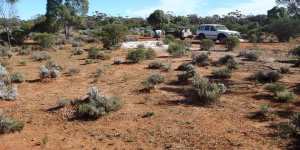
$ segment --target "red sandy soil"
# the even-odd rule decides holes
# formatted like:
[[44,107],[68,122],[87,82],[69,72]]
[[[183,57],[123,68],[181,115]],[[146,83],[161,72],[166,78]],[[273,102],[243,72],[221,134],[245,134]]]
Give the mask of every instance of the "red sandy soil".
[[[274,134],[276,130],[271,125],[288,120],[284,113],[300,111],[299,94],[297,100],[291,103],[276,103],[266,95],[262,85],[245,79],[258,70],[266,69],[266,65],[263,61],[253,62],[241,61],[240,67],[227,82],[229,91],[221,97],[220,103],[209,107],[196,105],[185,102],[191,100],[191,96],[188,91],[191,85],[175,85],[171,83],[177,79],[178,72],[174,71],[180,64],[191,60],[190,55],[182,58],[159,57],[155,60],[172,61],[172,71],[160,73],[166,77],[166,82],[150,93],[140,93],[141,83],[149,74],[159,71],[146,69],[151,60],[136,64],[112,65],[114,58],[126,58],[127,50],[112,51],[112,60],[101,61],[95,64],[84,65],[86,54],[79,56],[71,56],[71,48],[67,45],[63,50],[51,51],[52,59],[58,64],[64,67],[65,71],[69,68],[80,68],[80,74],[70,77],[63,75],[57,79],[46,82],[33,82],[39,78],[38,69],[44,62],[33,62],[30,56],[13,56],[9,61],[10,72],[22,72],[26,77],[27,82],[18,85],[19,96],[17,100],[12,102],[0,101],[0,107],[9,115],[25,123],[24,129],[19,133],[0,135],[0,149],[7,150],[42,149],[126,149],[130,150],[135,149],[178,149],[182,150],[199,149],[285,149],[290,140],[280,138]],[[51,112],[45,111],[56,105],[57,101],[64,98],[72,99],[84,96],[89,88],[93,85],[97,86],[106,96],[119,96],[125,105],[119,111],[114,112],[95,121],[69,121],[63,117],[63,111]],[[245,43],[233,53],[237,55],[243,49],[260,48],[264,57],[282,58],[287,55],[289,43],[262,44],[256,45]],[[268,121],[260,121],[250,118],[251,113],[258,111],[262,104],[269,104],[273,113]],[[290,87],[300,84],[300,68],[291,68],[292,73],[286,75],[279,81]],[[214,66],[196,68],[200,75],[209,76]],[[92,83],[97,68],[105,69],[105,73],[100,77],[96,83]],[[213,62],[228,52],[214,51],[211,56]],[[141,118],[147,112],[154,112],[154,116],[147,118]],[[27,66],[18,65],[20,60],[26,60]],[[270,63],[275,67],[288,64]],[[216,48],[222,48],[219,44]]]

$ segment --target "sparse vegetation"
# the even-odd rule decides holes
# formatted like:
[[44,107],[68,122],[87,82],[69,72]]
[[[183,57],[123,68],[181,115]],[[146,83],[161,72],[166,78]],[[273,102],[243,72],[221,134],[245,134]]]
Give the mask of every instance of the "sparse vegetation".
[[204,104],[212,104],[217,103],[222,94],[226,92],[226,86],[223,84],[211,83],[207,78],[203,78],[198,76],[195,76],[193,79],[193,86],[195,91],[196,91],[198,98],[199,102],[203,103]]
[[51,57],[48,52],[44,51],[36,51],[38,52],[34,52],[32,55],[32,59],[35,61],[43,61],[51,59]]
[[240,42],[239,38],[235,37],[230,37],[226,39],[225,42],[226,48],[229,50],[227,51],[232,51],[237,47],[239,46]]
[[115,111],[119,110],[122,107],[122,103],[120,99],[116,97],[106,97],[101,94],[97,87],[92,87],[88,93],[88,97],[85,102],[82,103],[78,105],[78,107],[76,110],[76,115],[78,118],[87,120],[90,119],[96,119],[109,113]]
[[25,78],[24,80],[24,75],[22,73],[18,72],[14,73],[13,73],[10,78],[11,80],[11,82],[16,83],[20,83],[24,82]]
[[175,41],[177,39],[172,35],[166,35],[166,36],[163,41],[165,45],[166,44],[169,44]]
[[199,46],[201,46],[201,50],[203,50],[207,51],[211,50],[211,47],[212,49],[215,45],[215,42],[212,40],[208,39],[204,39],[201,41],[201,45]]
[[226,67],[225,68],[217,69],[212,72],[213,77],[219,79],[227,79],[231,77],[232,73],[231,69],[230,69]]
[[23,129],[24,125],[23,123],[12,118],[5,116],[2,114],[0,114],[0,134],[5,134],[10,133],[19,132]]
[[253,79],[259,82],[264,83],[276,82],[280,79],[281,79],[282,76],[281,75],[278,71],[272,70],[265,70],[263,71],[259,71],[254,74],[251,78],[252,79]]
[[146,80],[142,82],[143,88],[143,90],[151,91],[149,90],[155,89],[156,85],[163,83],[165,79],[162,75],[158,74],[153,74],[149,76]]
[[33,36],[33,40],[34,40],[43,48],[51,48],[55,43],[55,36],[53,34],[45,33],[35,33]]
[[204,53],[200,53],[202,54],[193,55],[192,58],[192,63],[199,66],[208,66],[209,64],[209,58],[208,54]]
[[296,95],[292,92],[291,92],[283,85],[276,83],[272,83],[274,84],[269,84],[264,88],[267,90],[272,93],[273,93],[274,99],[279,102],[289,102],[295,99],[296,97]]
[[255,51],[244,51],[246,52],[241,52],[239,56],[243,57],[248,61],[257,61],[258,60],[260,55],[259,52]]
[[144,60],[147,59],[152,59],[156,57],[156,54],[154,50],[150,49],[145,49],[141,48],[143,49],[138,49],[130,51],[129,52],[127,56],[127,58],[130,62],[135,63],[139,63],[139,62]]
[[183,42],[179,41],[175,41],[177,42],[173,42],[169,44],[168,52],[174,57],[179,57],[184,56],[187,52],[188,50],[186,46]]

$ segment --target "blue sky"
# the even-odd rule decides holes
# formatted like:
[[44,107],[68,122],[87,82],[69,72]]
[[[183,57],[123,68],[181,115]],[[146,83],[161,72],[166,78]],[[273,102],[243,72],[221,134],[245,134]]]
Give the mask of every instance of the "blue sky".
[[[152,12],[156,9],[161,9],[165,11],[170,11],[177,15],[196,14],[203,16],[212,15],[217,14],[222,15],[235,10],[241,10],[245,14],[266,14],[267,10],[268,10],[275,6],[275,0],[224,0],[220,1],[216,0],[90,0],[90,7],[89,14],[93,14],[96,10],[102,12],[112,15],[122,16],[141,17],[146,17]],[[28,19],[33,17],[39,14],[44,14],[45,12],[46,0],[20,0],[16,7],[17,9],[17,15],[24,19]]]

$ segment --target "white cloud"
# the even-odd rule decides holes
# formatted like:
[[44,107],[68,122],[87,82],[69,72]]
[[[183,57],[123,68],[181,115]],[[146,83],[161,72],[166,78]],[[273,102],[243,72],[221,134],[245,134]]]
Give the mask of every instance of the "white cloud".
[[275,0],[251,0],[248,2],[246,2],[234,5],[232,7],[224,8],[218,8],[213,10],[207,13],[210,15],[218,14],[219,15],[223,15],[228,13],[232,11],[238,10],[242,12],[242,14],[250,15],[261,14],[266,14],[268,10],[269,10],[275,6],[276,4]]
[[138,16],[145,17],[147,16],[155,10],[159,9],[163,10],[167,12],[173,12],[174,14],[183,15],[189,14],[196,13],[197,9],[201,4],[200,2],[204,1],[202,0],[160,0],[158,5],[156,6],[150,7],[146,7],[139,10],[127,10],[126,13],[130,16]]

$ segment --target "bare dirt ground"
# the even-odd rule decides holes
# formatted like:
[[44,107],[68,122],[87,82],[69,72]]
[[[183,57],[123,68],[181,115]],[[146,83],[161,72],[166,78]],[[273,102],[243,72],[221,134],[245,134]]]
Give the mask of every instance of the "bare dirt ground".
[[[18,85],[19,96],[17,100],[12,102],[0,101],[0,107],[11,116],[24,122],[26,127],[19,133],[0,135],[0,149],[6,150],[41,149],[142,149],[178,149],[182,150],[203,149],[286,149],[290,141],[278,137],[272,125],[287,120],[287,113],[300,111],[299,94],[297,100],[291,103],[274,103],[265,93],[261,84],[245,80],[257,70],[266,69],[266,65],[271,65],[276,68],[291,64],[283,64],[267,61],[263,58],[282,59],[287,53],[290,45],[281,43],[256,45],[243,43],[239,49],[232,53],[236,55],[244,49],[259,48],[262,53],[262,60],[257,62],[239,61],[241,65],[239,69],[233,73],[233,77],[226,82],[230,91],[221,97],[221,102],[215,106],[206,107],[189,103],[191,97],[187,91],[190,85],[176,85],[172,84],[178,72],[174,71],[181,63],[192,60],[190,56],[181,58],[159,57],[155,60],[172,61],[172,72],[161,72],[168,80],[151,93],[139,93],[140,83],[150,74],[158,71],[146,69],[151,60],[136,64],[112,65],[114,58],[126,58],[127,50],[112,51],[112,60],[101,61],[95,64],[84,65],[86,54],[79,56],[70,57],[72,47],[66,46],[63,50],[51,51],[52,59],[66,69],[74,67],[80,69],[80,74],[71,77],[63,75],[57,79],[46,82],[35,82],[39,77],[38,73],[40,65],[46,62],[33,62],[30,56],[14,56],[9,61],[10,72],[21,72],[25,74],[27,82]],[[104,94],[110,96],[119,96],[125,104],[121,110],[114,112],[95,121],[69,121],[64,118],[63,111],[55,112],[45,111],[56,105],[58,100],[64,98],[74,99],[83,96],[92,85],[99,87]],[[271,120],[265,121],[254,120],[250,117],[252,113],[258,111],[262,104],[269,104],[274,114]],[[290,87],[300,84],[300,68],[291,68],[292,73],[286,75],[279,81]],[[215,67],[211,66],[204,68],[199,67],[197,71],[203,76],[208,76]],[[93,83],[94,77],[92,77],[98,67],[106,70],[96,83]],[[211,58],[214,62],[220,57],[229,53],[220,50],[212,52]],[[141,117],[147,112],[154,112],[154,116],[147,118]],[[28,61],[26,66],[18,65],[21,60]],[[217,49],[222,49],[222,45],[217,45]]]

